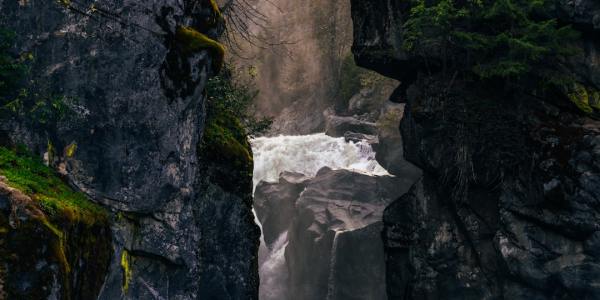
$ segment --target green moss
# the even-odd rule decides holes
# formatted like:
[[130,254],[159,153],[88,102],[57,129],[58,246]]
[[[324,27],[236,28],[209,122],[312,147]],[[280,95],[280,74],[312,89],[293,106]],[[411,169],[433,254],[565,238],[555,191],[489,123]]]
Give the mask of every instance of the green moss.
[[132,270],[130,266],[130,256],[128,251],[127,250],[123,250],[121,256],[121,267],[123,271],[123,286],[122,288],[124,293],[127,293],[133,274],[132,275]]
[[208,118],[202,141],[200,145],[199,150],[204,165],[211,169],[208,173],[212,182],[217,184],[227,191],[239,194],[243,196],[251,186],[252,180],[253,160],[251,152],[251,148],[247,138],[246,133],[240,121],[233,115],[224,111],[216,114]]
[[587,114],[592,114],[596,110],[600,110],[600,91],[596,90],[577,83],[572,90],[568,95],[570,101],[574,103],[579,109]]
[[[58,201],[71,196],[54,190],[69,189],[61,180],[51,179],[52,183],[43,183],[56,175],[37,160],[22,152],[0,148],[0,174],[8,179],[2,179],[3,189],[7,184],[16,190],[11,192],[11,208],[0,213],[0,265],[5,266],[8,274],[26,274],[35,270],[37,280],[33,286],[23,289],[19,280],[14,280],[17,276],[10,277],[5,286],[6,299],[47,299],[52,286],[60,286],[58,293],[60,299],[96,299],[107,272],[112,251],[108,220],[103,211],[96,213],[88,207],[78,207],[76,213],[71,209],[56,209],[50,214],[39,199],[40,192],[33,192],[46,184],[50,185],[44,193],[47,197],[54,197]],[[11,224],[11,211],[19,210],[19,219]],[[42,185],[34,186],[23,178]],[[51,263],[40,268],[40,262]],[[83,217],[87,214],[96,214],[92,217]]]
[[209,119],[204,132],[203,145],[204,149],[210,151],[214,151],[219,154],[221,160],[225,161],[238,168],[246,168],[253,163],[253,159],[251,154],[250,145],[246,136],[245,131],[240,121],[235,117],[223,112],[216,116]]
[[[56,152],[54,147],[51,141],[49,140],[48,139],[47,146],[48,160],[49,162],[53,162]],[[26,148],[21,149],[22,154],[23,153],[27,151]]]
[[179,26],[176,31],[175,37],[178,42],[182,44],[184,52],[193,53],[203,50],[210,50],[214,60],[213,69],[217,74],[222,68],[224,63],[225,47],[220,43],[190,27],[183,27]]
[[218,6],[218,5],[215,0],[209,0],[209,2],[213,11],[214,16],[213,23],[214,24],[215,24],[220,21],[223,20],[223,17]]
[[49,215],[51,219],[58,220],[65,220],[73,222],[81,222],[87,225],[93,225],[99,222],[106,222],[107,218],[107,213],[103,208],[89,201],[84,194],[74,191],[62,180],[58,176],[52,169],[44,165],[42,161],[27,154],[15,152],[6,148],[0,147],[0,175],[5,176],[9,185],[23,192],[39,203],[43,211]]

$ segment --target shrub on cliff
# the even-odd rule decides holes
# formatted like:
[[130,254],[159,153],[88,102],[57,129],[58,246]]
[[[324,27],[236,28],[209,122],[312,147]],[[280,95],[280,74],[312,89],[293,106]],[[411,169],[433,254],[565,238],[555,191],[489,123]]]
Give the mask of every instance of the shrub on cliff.
[[226,67],[219,75],[209,79],[206,90],[208,96],[207,107],[208,120],[213,116],[217,116],[224,113],[236,118],[240,121],[245,128],[248,134],[253,135],[259,134],[269,129],[273,120],[269,118],[256,118],[251,111],[251,105],[258,93],[249,82],[234,81],[234,71],[230,67]]
[[232,77],[232,72],[231,68],[225,68],[219,75],[210,79],[206,87],[207,98],[207,115],[202,140],[199,145],[198,151],[200,159],[200,166],[205,169],[203,174],[208,174],[205,178],[225,190],[236,194],[247,201],[250,206],[252,199],[247,192],[252,188],[253,161],[251,148],[248,138],[248,134],[257,134],[269,128],[271,120],[267,119],[257,119],[250,112],[250,105],[257,93],[250,85],[234,81]]
[[547,83],[563,85],[573,80],[562,73],[558,67],[564,58],[575,53],[574,47],[569,47],[578,39],[578,33],[569,26],[563,26],[552,16],[553,0],[439,0],[435,1],[413,0],[410,14],[404,24],[405,30],[404,48],[412,54],[421,57],[429,68],[437,68],[450,73],[458,72],[467,76],[472,75],[479,80],[493,79],[498,80],[527,89],[535,88]]

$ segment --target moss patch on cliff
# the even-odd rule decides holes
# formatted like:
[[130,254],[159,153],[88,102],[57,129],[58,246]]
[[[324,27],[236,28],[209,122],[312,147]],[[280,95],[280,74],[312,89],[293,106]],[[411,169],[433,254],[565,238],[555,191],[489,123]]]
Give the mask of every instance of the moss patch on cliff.
[[207,121],[202,141],[199,147],[199,153],[205,165],[212,169],[209,173],[212,181],[220,186],[225,190],[236,193],[244,194],[251,190],[253,165],[253,160],[251,152],[251,148],[244,128],[238,118],[225,112],[220,112],[215,115],[210,116]]
[[189,54],[197,52],[201,50],[209,50],[214,60],[213,65],[213,69],[217,74],[222,68],[224,63],[225,47],[220,43],[190,27],[185,27],[179,26],[176,31],[175,38],[182,46],[184,52]]
[[40,159],[35,158],[28,154],[15,151],[0,147],[0,175],[5,176],[9,185],[31,196],[34,200],[38,201],[44,211],[54,217],[59,217],[67,219],[71,221],[80,221],[88,225],[92,225],[99,222],[105,222],[107,219],[107,214],[104,209],[88,200],[84,194],[74,191],[52,170],[48,167],[44,165]]
[[597,90],[590,87],[587,87],[581,84],[575,84],[568,96],[572,103],[574,103],[579,109],[587,114],[592,114],[597,113],[600,109],[600,91]]
[[249,106],[256,95],[247,85],[240,84],[233,81],[230,68],[226,68],[222,74],[209,80],[206,90],[207,94],[207,117],[203,137],[199,145],[199,154],[201,165],[208,169],[205,174],[209,174],[209,180],[227,191],[234,193],[243,198],[251,200],[253,161],[251,147],[248,138],[248,134],[257,134],[269,128],[271,120],[267,119],[258,120],[248,113]]
[[215,0],[209,0],[209,3],[213,11],[213,21],[212,19],[213,24],[217,24],[219,22],[223,20],[223,16],[220,10],[218,5]]
[[11,299],[45,299],[54,297],[62,299],[92,299],[96,297],[103,283],[110,259],[111,253],[110,231],[106,212],[100,207],[92,203],[82,194],[74,191],[40,160],[33,157],[23,150],[0,148],[0,229],[0,264],[6,267],[5,273],[0,275],[4,281],[3,292]]

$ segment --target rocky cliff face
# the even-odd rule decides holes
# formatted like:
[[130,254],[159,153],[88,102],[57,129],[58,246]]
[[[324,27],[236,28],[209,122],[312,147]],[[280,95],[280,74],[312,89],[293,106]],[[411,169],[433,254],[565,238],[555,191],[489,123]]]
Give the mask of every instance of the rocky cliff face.
[[[600,183],[600,123],[576,108],[575,104],[551,97],[541,99],[532,95],[503,97],[501,90],[494,91],[456,79],[453,83],[436,73],[423,70],[419,59],[406,53],[403,48],[403,23],[410,7],[407,1],[382,0],[356,1],[352,2],[355,39],[353,49],[358,64],[402,81],[396,93],[407,104],[401,128],[406,159],[425,170],[422,179],[405,195],[390,205],[384,213],[384,238],[387,269],[387,290],[389,299],[594,299],[599,297],[600,257],[598,252]],[[600,10],[597,1],[557,1],[556,16],[563,22],[572,24],[582,35],[578,46],[583,51],[565,63],[569,71],[587,84],[586,90],[597,91],[600,87],[598,45]]]
[[25,144],[39,156],[46,153],[50,164],[60,170],[72,185],[111,211],[112,260],[99,295],[101,299],[255,299],[259,293],[256,257],[259,234],[251,216],[251,182],[234,187],[220,183],[217,165],[236,169],[227,180],[244,182],[252,171],[251,153],[246,141],[243,165],[234,160],[205,162],[215,149],[200,147],[205,125],[204,88],[207,78],[220,68],[223,59],[221,47],[214,41],[222,31],[222,18],[212,1],[166,1],[0,1],[1,24],[17,32],[16,52],[32,54],[30,78],[32,95],[59,95],[65,99],[69,114],[54,125],[36,129],[15,120],[0,125],[13,141]]

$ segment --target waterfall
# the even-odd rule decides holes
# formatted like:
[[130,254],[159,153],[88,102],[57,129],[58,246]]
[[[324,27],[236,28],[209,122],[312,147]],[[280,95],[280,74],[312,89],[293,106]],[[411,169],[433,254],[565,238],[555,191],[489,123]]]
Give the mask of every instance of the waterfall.
[[[251,141],[254,158],[254,171],[253,178],[254,190],[260,181],[277,182],[281,173],[285,171],[301,173],[309,177],[314,177],[321,168],[326,167],[333,169],[346,169],[369,175],[385,176],[390,174],[375,160],[375,153],[370,145],[366,141],[354,142],[346,142],[344,138],[335,138],[322,133],[313,135],[297,136],[259,137]],[[287,290],[288,271],[285,259],[285,250],[288,243],[288,235],[285,231],[273,245],[272,249],[268,249],[265,245],[264,238],[261,233],[261,243],[259,251],[259,271],[261,280],[260,295],[260,300],[283,300],[288,299]],[[331,269],[333,270],[335,263],[335,254],[338,233],[336,232],[332,254]],[[262,231],[262,226],[255,214],[255,219]],[[333,271],[330,275],[330,285],[333,283]],[[331,294],[334,287],[330,286]]]
[[373,149],[367,142],[361,141],[357,143],[345,141],[343,137],[335,139],[322,133],[313,135],[297,136],[259,137],[251,141],[254,157],[254,187],[261,181],[277,182],[282,171],[298,172],[313,178],[322,167],[328,167],[334,169],[346,169],[371,175],[390,175],[387,171],[377,163]]
[[339,234],[343,233],[343,231],[335,231],[331,253],[330,260],[330,265],[328,283],[328,287],[327,300],[334,299],[335,293],[335,269],[337,262],[337,256],[338,240]]
[[288,243],[287,235],[287,231],[282,234],[273,245],[273,248],[266,258],[264,262],[260,265],[259,272],[261,275],[260,300],[281,300],[288,299],[287,292],[287,284],[288,276],[287,267],[285,261],[285,250]]

